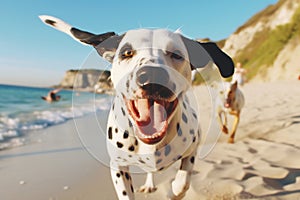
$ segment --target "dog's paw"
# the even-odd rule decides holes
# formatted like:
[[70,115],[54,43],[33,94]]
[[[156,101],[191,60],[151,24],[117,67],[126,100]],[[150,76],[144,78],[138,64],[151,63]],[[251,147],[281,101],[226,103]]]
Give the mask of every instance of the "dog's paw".
[[151,193],[156,191],[157,189],[157,187],[153,186],[144,185],[142,186],[138,189],[138,192],[143,193]]
[[223,132],[226,134],[228,134],[228,129],[226,125],[223,125],[222,129],[222,133]]
[[167,199],[170,200],[181,200],[185,195],[185,193],[182,193],[177,196],[171,191],[168,193]]
[[233,144],[234,142],[234,138],[229,138],[228,141],[228,143]]
[[[189,189],[190,185],[186,183],[185,182],[182,186],[182,184],[178,184],[178,180],[176,183],[175,180],[174,178],[171,182],[172,188],[168,193],[167,198],[169,200],[181,200],[185,195],[187,190]],[[178,179],[181,180],[183,179]],[[181,181],[180,183],[182,183]],[[175,192],[176,191],[178,192]],[[175,193],[177,194],[174,194]]]

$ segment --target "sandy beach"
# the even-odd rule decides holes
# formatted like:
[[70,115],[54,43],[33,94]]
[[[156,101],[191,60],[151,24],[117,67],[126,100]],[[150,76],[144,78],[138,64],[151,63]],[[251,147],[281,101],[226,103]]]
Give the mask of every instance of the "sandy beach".
[[[206,157],[197,159],[192,178],[191,186],[184,199],[188,200],[209,199],[300,199],[300,81],[282,82],[267,83],[249,83],[242,87],[246,101],[245,107],[242,111],[240,124],[237,131],[235,144],[226,144],[227,136],[222,134],[214,148]],[[96,119],[100,120],[100,126],[105,126],[106,120],[92,116],[76,119],[76,127],[73,119],[66,123],[31,133],[30,138],[31,143],[20,147],[0,151],[0,200],[30,200],[35,199],[58,200],[113,200],[117,199],[110,176],[109,168],[95,158],[92,154],[87,151],[78,135],[77,130],[82,134],[86,133],[82,139],[89,138],[89,134],[100,128]],[[155,179],[158,189],[154,194],[136,194],[136,199],[165,199],[169,188],[169,184],[176,172],[179,162],[168,169],[155,175]],[[198,86],[194,88],[201,111],[200,116],[202,131],[207,132],[212,115],[210,96],[205,86]],[[100,156],[105,157],[105,140],[94,141],[96,145],[91,147],[92,151],[101,151]],[[145,174],[133,174],[134,188],[137,188],[144,183]],[[198,151],[202,151],[201,145]]]

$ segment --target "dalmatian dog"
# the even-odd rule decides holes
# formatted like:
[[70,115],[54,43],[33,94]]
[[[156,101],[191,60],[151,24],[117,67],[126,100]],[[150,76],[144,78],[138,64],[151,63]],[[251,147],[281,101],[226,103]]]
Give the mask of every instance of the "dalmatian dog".
[[73,27],[59,19],[49,16],[39,16],[44,23],[66,33],[79,42],[93,46],[101,56],[112,63],[111,77],[116,93],[109,115],[107,127],[107,147],[110,158],[111,176],[118,198],[123,200],[134,199],[134,191],[129,166],[136,166],[147,172],[146,183],[138,191],[143,192],[154,192],[156,188],[153,182],[153,172],[162,171],[177,161],[181,161],[180,168],[171,184],[171,189],[168,194],[168,199],[180,199],[184,196],[190,185],[191,174],[195,160],[195,156],[200,136],[200,127],[198,122],[197,111],[190,103],[187,91],[191,88],[191,73],[192,69],[204,67],[211,62],[215,63],[223,77],[228,77],[232,75],[234,67],[232,59],[219,49],[215,43],[200,43],[190,39],[177,32],[173,32],[163,29],[145,29],[131,30],[121,35],[110,32],[98,35],[83,31]]

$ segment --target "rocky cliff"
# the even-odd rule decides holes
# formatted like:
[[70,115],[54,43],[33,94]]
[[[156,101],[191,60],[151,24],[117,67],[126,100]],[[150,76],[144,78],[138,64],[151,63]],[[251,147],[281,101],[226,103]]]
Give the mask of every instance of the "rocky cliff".
[[105,71],[93,69],[85,69],[81,70],[68,70],[65,74],[65,75],[60,84],[55,87],[60,87],[66,89],[71,89],[88,91],[102,93],[111,93],[112,91],[112,84],[110,80],[110,71]]
[[280,0],[275,4],[269,6],[249,19],[246,23],[237,29],[224,43],[223,50],[233,57],[235,62],[240,61],[248,71],[247,77],[252,80],[273,81],[280,79],[297,79],[300,73],[300,65],[298,61],[300,53],[300,0]]

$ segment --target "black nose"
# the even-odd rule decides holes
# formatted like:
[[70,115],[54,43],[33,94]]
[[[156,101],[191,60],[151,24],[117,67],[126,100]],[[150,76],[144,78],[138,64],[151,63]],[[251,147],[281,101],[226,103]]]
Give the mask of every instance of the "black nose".
[[137,85],[143,88],[144,87],[150,84],[150,85],[155,84],[163,86],[167,86],[169,82],[169,77],[168,72],[164,69],[160,67],[146,66],[142,66],[136,73],[136,81]]

